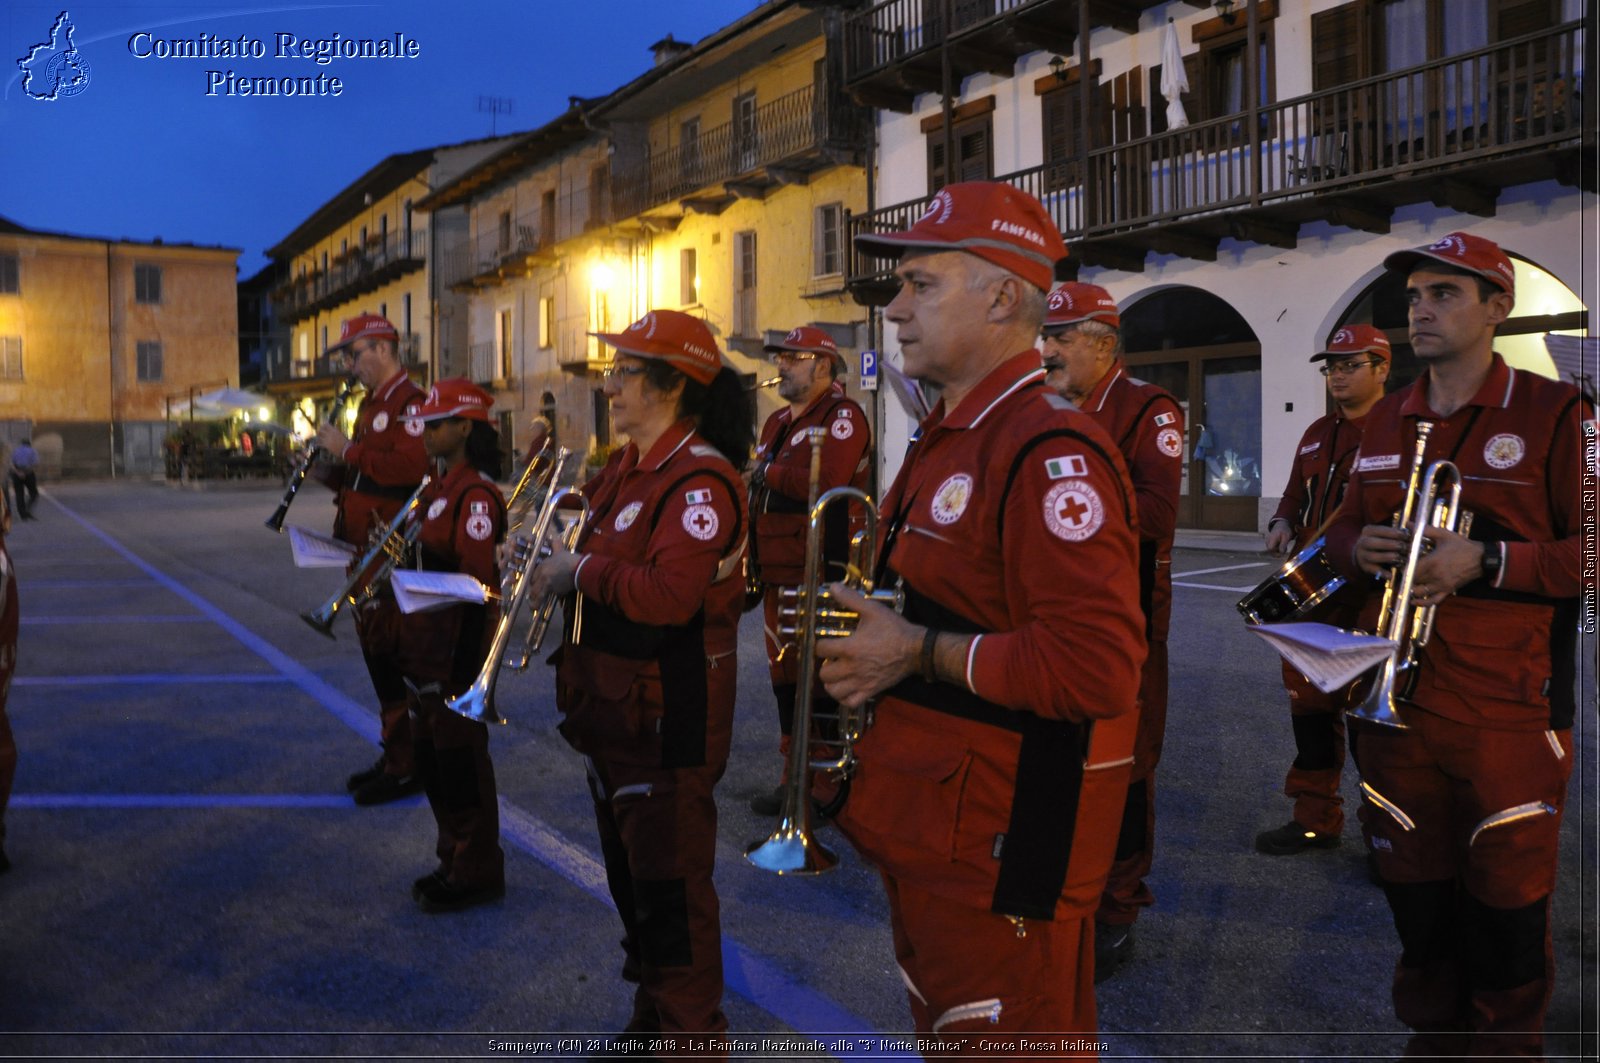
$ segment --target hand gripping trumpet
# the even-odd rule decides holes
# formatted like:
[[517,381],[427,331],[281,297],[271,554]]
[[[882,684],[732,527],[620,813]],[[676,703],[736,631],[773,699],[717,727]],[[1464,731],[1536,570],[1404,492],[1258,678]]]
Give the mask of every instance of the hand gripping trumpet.
[[529,535],[518,539],[512,564],[502,584],[500,596],[501,614],[482,666],[473,683],[461,695],[445,700],[446,708],[469,719],[481,722],[505,723],[493,705],[493,694],[499,671],[503,664],[512,663],[515,670],[522,671],[541,645],[554,611],[556,594],[546,594],[534,607],[531,626],[519,656],[514,663],[505,657],[513,623],[531,588],[530,578],[547,551],[543,546],[564,501],[576,500],[576,512],[559,532],[563,545],[569,550],[575,547],[588,521],[590,509],[587,499],[576,488],[560,488],[549,493]]
[[[319,455],[320,449],[315,443],[311,443],[295,468],[291,471],[285,492],[277,508],[264,524],[271,530],[281,533],[288,512],[310,468]],[[343,407],[348,401],[359,381],[352,375],[344,380],[335,396],[329,415],[328,424],[335,424]]]
[[369,537],[369,549],[351,569],[344,585],[320,607],[300,615],[307,624],[329,638],[334,638],[332,628],[337,616],[346,605],[360,606],[374,596],[396,566],[401,563],[420,533],[422,523],[417,514],[422,494],[432,480],[425,475],[418,487],[392,521],[376,526]]
[[[823,771],[837,778],[842,791],[833,805],[842,805],[854,763],[853,745],[866,727],[865,711],[840,708],[831,728],[837,737],[821,738],[817,722],[828,723],[814,712],[817,638],[849,636],[859,615],[838,605],[822,583],[824,526],[828,508],[855,500],[864,508],[864,529],[851,538],[851,558],[843,583],[870,598],[900,610],[903,606],[902,592],[875,590],[871,579],[876,567],[877,510],[870,495],[852,487],[837,487],[819,495],[823,428],[807,430],[811,446],[810,499],[803,584],[780,594],[779,637],[792,638],[799,651],[799,682],[778,825],[770,836],[747,847],[746,859],[758,868],[780,874],[818,874],[836,867],[839,858],[817,840],[812,828],[811,772]],[[813,757],[812,742],[832,747]]]
[[1413,458],[1404,501],[1395,526],[1409,531],[1410,539],[1405,562],[1387,575],[1376,634],[1397,644],[1395,653],[1377,668],[1370,691],[1362,704],[1346,713],[1349,717],[1400,729],[1407,729],[1396,708],[1397,686],[1402,700],[1414,684],[1419,650],[1429,642],[1436,606],[1412,606],[1411,602],[1417,566],[1426,552],[1426,530],[1432,525],[1464,536],[1471,526],[1472,514],[1461,510],[1462,477],[1456,464],[1442,459],[1424,467],[1426,444],[1434,426],[1430,421],[1419,421]]

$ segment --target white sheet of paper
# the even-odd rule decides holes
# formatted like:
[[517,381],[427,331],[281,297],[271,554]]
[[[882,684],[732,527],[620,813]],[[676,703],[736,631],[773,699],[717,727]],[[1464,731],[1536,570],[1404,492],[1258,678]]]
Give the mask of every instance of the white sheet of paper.
[[341,540],[297,526],[290,526],[288,530],[295,564],[304,568],[345,568],[354,560],[356,551],[354,546]]
[[919,424],[927,415],[931,408],[919,383],[906,375],[903,371],[886,360],[880,359],[880,372],[890,383],[891,389],[914,424]]
[[488,589],[472,576],[459,573],[447,573],[402,569],[393,571],[390,581],[397,605],[404,614],[441,608],[461,603],[482,604],[487,601]]
[[1290,663],[1323,692],[1330,693],[1345,686],[1361,674],[1391,657],[1396,651],[1396,644],[1382,637],[1357,633],[1331,625],[1312,622],[1254,625],[1248,628],[1264,639]]

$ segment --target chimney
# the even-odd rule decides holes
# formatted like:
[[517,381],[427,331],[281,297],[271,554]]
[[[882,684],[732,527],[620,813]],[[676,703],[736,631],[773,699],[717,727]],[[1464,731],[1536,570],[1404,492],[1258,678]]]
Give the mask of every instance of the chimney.
[[661,40],[650,46],[654,56],[654,66],[659,67],[672,61],[692,48],[692,44],[676,41],[670,33]]

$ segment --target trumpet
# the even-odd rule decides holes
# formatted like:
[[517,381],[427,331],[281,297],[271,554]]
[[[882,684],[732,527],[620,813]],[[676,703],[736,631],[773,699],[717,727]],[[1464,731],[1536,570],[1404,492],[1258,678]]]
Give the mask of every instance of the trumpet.
[[393,521],[376,526],[369,537],[369,549],[352,568],[344,585],[317,609],[301,614],[302,619],[321,634],[333,639],[332,627],[338,615],[346,605],[360,606],[374,596],[396,566],[402,562],[420,533],[423,522],[416,517],[421,497],[431,481],[431,476],[424,476],[417,489],[397,514]]
[[587,500],[576,488],[553,489],[547,496],[529,536],[518,538],[513,561],[500,591],[501,613],[488,651],[478,674],[467,690],[445,702],[446,708],[473,721],[505,723],[493,705],[493,694],[499,671],[503,664],[511,663],[516,671],[523,670],[541,645],[554,611],[556,596],[548,593],[534,608],[532,625],[516,662],[505,657],[513,624],[531,588],[530,577],[547,552],[544,545],[562,503],[572,499],[577,500],[577,513],[560,531],[562,542],[569,550],[575,546],[589,518],[590,508]]
[[556,475],[568,461],[571,451],[564,447],[558,448],[547,438],[540,450],[530,457],[507,502],[508,528],[507,535],[508,539],[519,531],[529,513],[535,511],[541,503],[535,503],[558,479]]
[[[793,639],[800,655],[798,688],[778,824],[769,836],[746,847],[746,859],[757,868],[779,874],[818,874],[833,869],[839,858],[817,839],[812,828],[811,772],[818,770],[834,777],[842,788],[833,810],[842,805],[855,763],[853,746],[868,725],[865,711],[839,707],[837,716],[828,717],[815,713],[816,641],[819,637],[844,637],[852,633],[858,613],[840,607],[822,583],[824,524],[829,508],[854,501],[864,507],[865,527],[853,536],[844,584],[899,611],[905,602],[901,590],[875,590],[877,511],[871,495],[853,487],[837,487],[819,495],[823,428],[811,428],[810,499],[803,584],[780,592],[779,636]],[[815,723],[832,721],[835,736],[826,742],[835,748],[814,757],[811,747]]]
[[1426,550],[1426,531],[1431,525],[1464,535],[1469,531],[1473,515],[1461,509],[1462,476],[1456,464],[1442,459],[1424,467],[1426,443],[1435,425],[1428,421],[1418,421],[1414,455],[1402,508],[1396,519],[1396,527],[1409,530],[1410,537],[1406,560],[1387,575],[1376,634],[1395,643],[1395,653],[1378,666],[1369,693],[1360,706],[1348,711],[1348,717],[1400,729],[1408,729],[1397,711],[1396,698],[1403,699],[1414,685],[1420,650],[1429,641],[1437,606],[1411,606],[1416,569]]
[[[266,528],[281,533],[288,511],[311,467],[320,454],[320,448],[313,442],[308,447],[300,462],[291,472],[285,492],[277,508],[265,523]],[[335,423],[343,407],[348,401],[358,383],[357,377],[351,376],[344,380],[335,396],[329,415],[328,424]]]

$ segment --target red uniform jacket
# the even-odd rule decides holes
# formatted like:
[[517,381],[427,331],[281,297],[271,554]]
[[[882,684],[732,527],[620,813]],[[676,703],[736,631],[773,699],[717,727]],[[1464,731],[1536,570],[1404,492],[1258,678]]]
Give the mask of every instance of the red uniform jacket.
[[566,601],[565,643],[558,654],[558,705],[564,715],[562,733],[579,752],[621,762],[680,768],[725,762],[731,740],[733,683],[712,683],[709,671],[733,668],[744,590],[739,571],[748,520],[742,484],[731,464],[684,420],[667,431],[643,457],[633,443],[618,451],[582,492],[591,503],[591,518],[579,551],[585,555],[576,572],[577,593]]
[[[432,480],[421,496],[416,513],[421,525],[416,546],[418,566],[426,571],[466,573],[496,591],[499,583],[496,544],[504,539],[506,524],[505,501],[493,481],[465,462],[450,473]],[[401,621],[400,648],[406,676],[420,682],[442,681],[446,695],[458,694],[469,686],[479,671],[499,613],[493,604],[463,604],[405,615]]]
[[[1503,568],[1492,586],[1477,579],[1438,606],[1431,640],[1421,651],[1416,687],[1408,700],[1417,707],[1455,721],[1506,730],[1560,729],[1572,725],[1575,637],[1582,577],[1583,497],[1595,498],[1592,459],[1594,412],[1573,387],[1509,367],[1497,354],[1485,383],[1466,406],[1444,419],[1428,407],[1428,375],[1381,400],[1370,412],[1343,505],[1328,532],[1329,560],[1351,579],[1373,583],[1355,564],[1354,547],[1364,525],[1388,523],[1401,508],[1412,461],[1418,420],[1435,422],[1424,460],[1448,459],[1457,465],[1463,477],[1462,507],[1474,514],[1470,537],[1492,544],[1503,543]],[[1373,593],[1362,616],[1368,631],[1374,628],[1381,596]]]
[[[796,586],[803,580],[805,543],[808,521],[810,451],[806,430],[815,426],[828,430],[822,445],[820,492],[845,485],[866,490],[871,452],[871,432],[861,407],[845,396],[837,382],[795,418],[787,407],[772,414],[762,429],[757,460],[766,463],[764,486],[752,492],[753,556],[765,584]],[[831,521],[825,537],[825,557],[842,562],[848,540],[845,519]],[[839,506],[829,512],[843,518],[849,510]]]
[[890,874],[971,907],[1033,918],[1081,918],[1095,910],[1111,861],[1129,780],[1140,669],[1145,653],[1138,584],[1132,491],[1121,456],[1103,431],[1045,385],[1036,351],[1023,352],[995,370],[952,411],[941,402],[927,418],[884,504],[886,577],[904,579],[907,619],[944,630],[980,633],[968,655],[965,686],[905,680],[879,697],[874,723],[857,746],[859,766],[839,824],[863,854]]
[[424,395],[403,371],[364,398],[358,412],[353,439],[327,482],[337,491],[335,536],[364,548],[371,528],[377,521],[391,521],[428,471],[428,460],[422,441],[422,423],[402,420],[422,402]]
[[[1337,511],[1347,489],[1353,463],[1360,445],[1366,417],[1350,419],[1336,411],[1313,422],[1301,437],[1281,502],[1268,524],[1281,519],[1288,522],[1294,536],[1291,555],[1313,542],[1329,518]],[[1355,626],[1365,595],[1367,579],[1350,582],[1309,614],[1309,618],[1342,627]],[[1307,681],[1302,689],[1312,698],[1314,687]]]
[[1171,558],[1184,465],[1184,414],[1176,399],[1164,389],[1129,376],[1119,360],[1078,404],[1116,442],[1129,471],[1135,493],[1140,550],[1140,599],[1149,622],[1147,637],[1155,642],[1167,640],[1171,608]]

